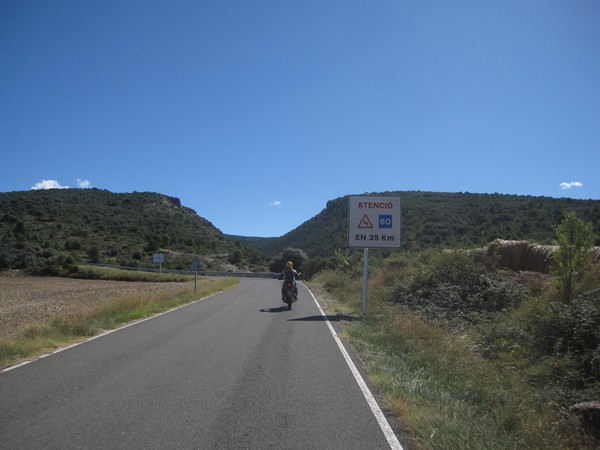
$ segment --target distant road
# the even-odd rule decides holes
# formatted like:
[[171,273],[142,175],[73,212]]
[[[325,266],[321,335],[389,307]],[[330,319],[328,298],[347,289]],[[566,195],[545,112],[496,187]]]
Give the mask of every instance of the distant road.
[[242,279],[239,287],[227,292],[109,334],[28,364],[0,374],[0,448],[103,448],[154,449],[177,448],[253,449],[272,448],[367,449],[390,448],[390,444],[307,289],[301,285],[299,299],[290,312],[280,298],[280,281],[265,279]]

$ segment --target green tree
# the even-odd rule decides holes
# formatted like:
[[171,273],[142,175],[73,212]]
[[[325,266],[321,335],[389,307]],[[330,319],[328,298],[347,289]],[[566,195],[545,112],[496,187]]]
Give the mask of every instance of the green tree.
[[295,248],[287,248],[282,251],[282,253],[273,259],[269,266],[269,270],[273,272],[281,272],[285,267],[285,263],[290,260],[293,264],[293,267],[297,270],[301,270],[303,265],[308,259],[307,255],[303,250]]
[[99,263],[101,259],[100,252],[98,248],[99,247],[94,246],[90,248],[89,248],[87,252],[88,257],[92,263]]
[[582,221],[572,212],[566,212],[561,223],[556,228],[558,250],[552,254],[552,269],[561,290],[562,299],[566,303],[570,302],[573,289],[573,278],[575,273],[584,268],[590,251],[593,246],[594,238],[591,223]]
[[18,221],[14,228],[15,233],[20,234],[25,234],[26,230],[26,227],[24,223],[20,221]]
[[240,249],[236,249],[230,254],[229,258],[229,262],[234,265],[240,263],[242,260],[243,255]]

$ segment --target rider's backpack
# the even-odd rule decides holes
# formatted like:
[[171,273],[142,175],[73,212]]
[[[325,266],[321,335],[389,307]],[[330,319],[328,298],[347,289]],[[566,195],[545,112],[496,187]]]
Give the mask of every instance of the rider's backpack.
[[294,271],[291,269],[285,269],[284,272],[284,279],[289,282],[294,281]]

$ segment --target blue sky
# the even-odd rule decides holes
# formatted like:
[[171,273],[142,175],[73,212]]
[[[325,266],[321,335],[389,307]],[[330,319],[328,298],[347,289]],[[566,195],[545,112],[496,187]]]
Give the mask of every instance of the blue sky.
[[226,233],[250,236],[281,236],[320,212],[329,200],[345,195],[398,190],[487,193],[600,199],[600,2],[594,0],[408,1],[376,0],[220,1],[0,0],[0,192],[19,191],[45,187],[98,188],[118,192],[149,191],[175,196]]

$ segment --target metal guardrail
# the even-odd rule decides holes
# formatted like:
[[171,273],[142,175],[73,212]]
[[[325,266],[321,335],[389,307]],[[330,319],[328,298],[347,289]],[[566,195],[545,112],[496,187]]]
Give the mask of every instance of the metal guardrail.
[[[164,273],[171,273],[180,274],[193,275],[197,272],[188,270],[161,269],[142,267],[120,266],[94,263],[96,264],[86,264],[90,266],[112,269],[116,269],[147,272]],[[203,276],[230,276],[243,277],[266,278],[277,278],[280,273],[270,272],[239,272],[217,271],[198,271],[197,274]]]

